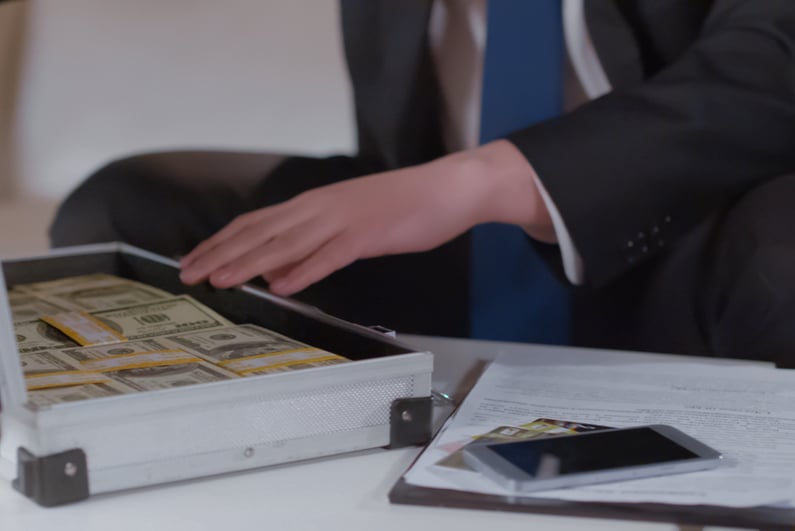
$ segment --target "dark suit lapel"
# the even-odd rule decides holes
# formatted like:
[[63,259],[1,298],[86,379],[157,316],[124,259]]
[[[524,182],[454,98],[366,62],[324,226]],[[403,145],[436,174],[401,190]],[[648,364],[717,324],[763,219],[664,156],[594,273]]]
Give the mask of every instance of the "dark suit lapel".
[[622,14],[616,1],[612,0],[584,0],[586,22],[591,38],[601,63],[612,86],[616,87],[631,84],[642,80],[644,76],[644,68],[639,45],[627,20]]
[[427,32],[432,0],[342,0],[342,20],[347,60],[353,84],[359,133],[360,155],[375,164],[391,168],[420,163],[443,154],[441,127],[439,120],[439,92],[429,48]]

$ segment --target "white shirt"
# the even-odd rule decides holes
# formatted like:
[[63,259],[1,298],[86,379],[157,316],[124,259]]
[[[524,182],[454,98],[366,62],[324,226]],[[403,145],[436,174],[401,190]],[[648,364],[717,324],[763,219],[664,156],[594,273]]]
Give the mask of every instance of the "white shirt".
[[[443,98],[442,120],[445,145],[450,152],[472,149],[478,146],[484,53],[486,42],[486,0],[436,0],[433,5],[430,22],[429,39]],[[584,15],[583,0],[562,0],[564,35],[567,51],[564,69],[564,112],[570,111],[585,102],[609,92],[611,87],[590,39]],[[560,214],[540,180],[536,179],[537,186],[550,214],[560,250],[565,273],[571,284],[580,285],[584,280],[583,263]]]

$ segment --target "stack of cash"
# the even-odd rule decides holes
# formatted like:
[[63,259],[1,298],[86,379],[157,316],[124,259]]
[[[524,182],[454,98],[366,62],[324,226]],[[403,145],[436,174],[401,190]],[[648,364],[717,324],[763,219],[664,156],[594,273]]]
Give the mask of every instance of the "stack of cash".
[[185,333],[165,337],[169,343],[219,366],[232,371],[241,376],[256,375],[338,364],[348,361],[347,358],[310,346],[256,325],[247,324]]
[[145,284],[107,274],[94,274],[16,286],[8,293],[22,366],[28,388],[30,404],[41,406],[86,399],[178,387],[241,377],[331,365],[350,361],[343,357],[302,343],[267,329],[251,324],[235,325],[188,295],[174,295]]

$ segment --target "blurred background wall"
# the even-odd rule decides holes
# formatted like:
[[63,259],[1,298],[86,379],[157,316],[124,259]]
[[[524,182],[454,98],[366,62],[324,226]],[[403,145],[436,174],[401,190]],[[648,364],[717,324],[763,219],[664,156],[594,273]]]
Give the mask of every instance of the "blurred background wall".
[[21,63],[24,29],[25,4],[18,2],[13,3],[0,3],[0,199],[13,195],[14,175],[15,171],[13,142],[14,138],[13,132],[14,112],[19,86],[19,71]]
[[[0,154],[0,190],[7,194],[11,185],[21,196],[59,199],[93,169],[114,158],[142,151],[188,148],[214,148],[321,154],[350,151],[355,144],[350,89],[344,64],[336,0],[27,0],[24,12],[21,5],[0,4],[0,57],[3,62],[0,72],[2,146],[14,152]],[[14,50],[23,50],[18,76],[13,74]]]

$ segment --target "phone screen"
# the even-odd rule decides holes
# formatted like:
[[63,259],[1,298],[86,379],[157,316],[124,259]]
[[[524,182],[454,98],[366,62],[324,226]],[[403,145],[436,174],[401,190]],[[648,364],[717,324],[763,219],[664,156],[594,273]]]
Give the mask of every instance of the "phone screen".
[[494,445],[487,448],[535,478],[545,478],[577,473],[679,461],[700,456],[650,428],[633,429],[597,432],[582,436],[568,436]]

